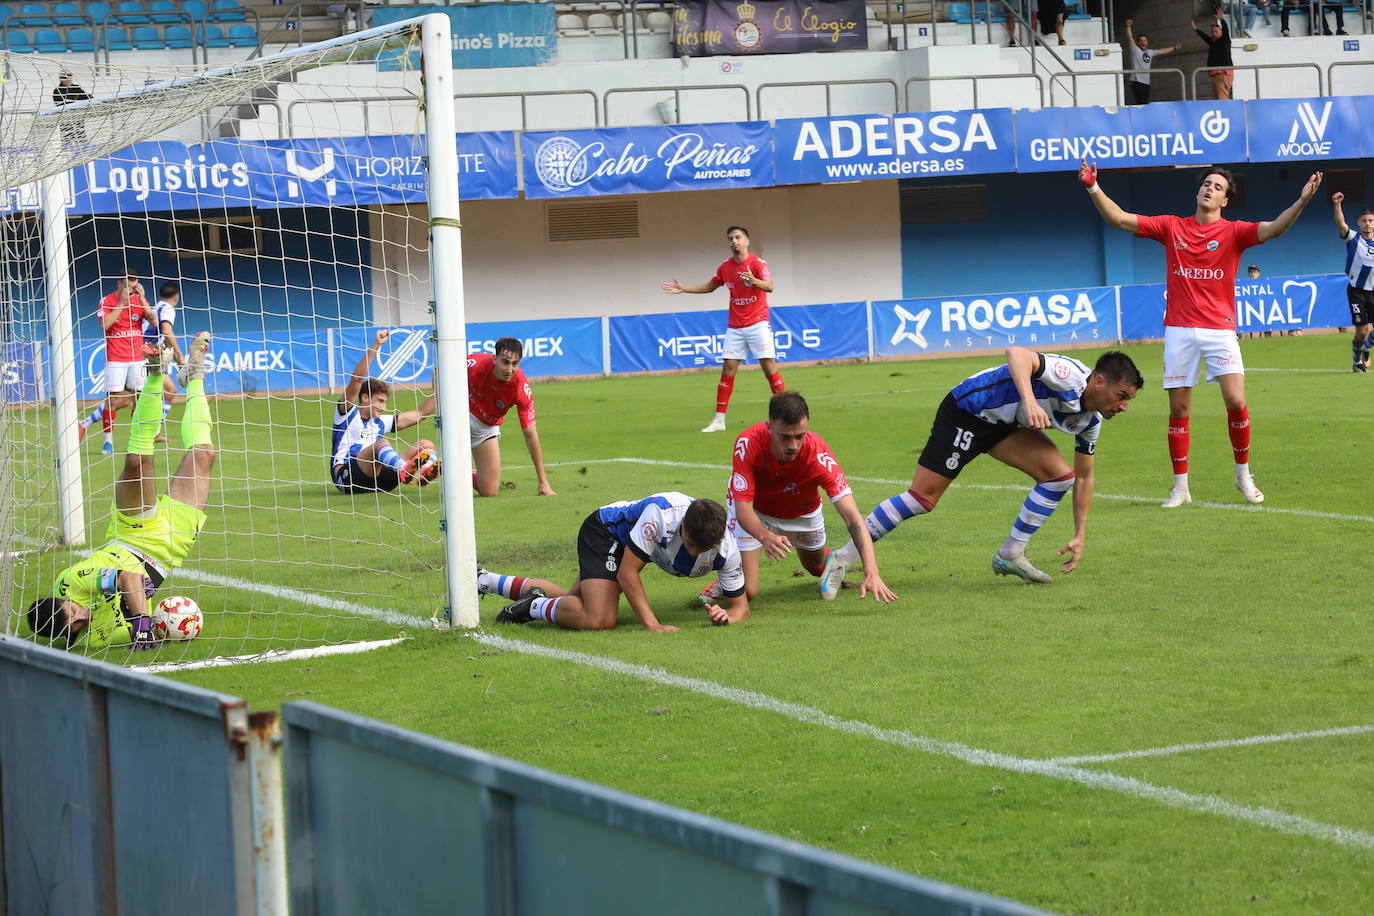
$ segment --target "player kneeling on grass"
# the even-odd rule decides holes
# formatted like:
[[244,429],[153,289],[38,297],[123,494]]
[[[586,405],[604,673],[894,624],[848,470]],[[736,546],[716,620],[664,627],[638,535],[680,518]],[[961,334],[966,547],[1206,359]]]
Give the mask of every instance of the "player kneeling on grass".
[[[953,389],[941,402],[910,488],[878,505],[865,521],[875,543],[907,519],[929,513],[965,466],[983,452],[1033,478],[1035,483],[1004,543],[991,560],[997,574],[1017,576],[1029,583],[1049,584],[1053,578],[1033,566],[1025,554],[1028,542],[1055,510],[1063,496],[1072,488],[1075,534],[1058,555],[1070,554],[1059,571],[1068,573],[1077,567],[1084,548],[1085,528],[1093,491],[1094,452],[1102,421],[1124,411],[1143,385],[1143,378],[1130,357],[1116,350],[1102,354],[1091,371],[1080,360],[1013,347],[1006,350],[1006,364],[975,373]],[[836,591],[847,567],[861,558],[853,542],[830,555],[821,585],[831,583]],[[1043,431],[1052,427],[1075,436],[1074,466],[1071,471],[1059,450]]]
[[162,390],[169,351],[149,348],[147,377],[136,403],[128,453],[115,489],[114,511],[105,545],[57,576],[53,596],[36,599],[27,610],[28,623],[36,635],[49,639],[63,638],[69,648],[79,643],[94,649],[127,640],[134,651],[155,648],[150,600],[173,568],[182,565],[207,517],[204,511],[208,498],[211,472],[216,453],[211,443],[212,421],[203,382],[210,335],[204,332],[194,339],[182,375],[187,395],[180,429],[186,450],[165,495],[159,498],[154,480],[153,443],[162,423]]
[[579,576],[567,591],[546,580],[499,575],[478,567],[478,594],[497,594],[517,600],[498,613],[496,623],[523,623],[542,619],[567,629],[598,630],[615,627],[621,593],[645,627],[653,632],[676,631],[678,627],[660,625],[648,601],[639,575],[650,561],[672,576],[693,578],[713,572],[718,575],[726,606],[707,604],[708,619],[717,626],[745,620],[750,614],[738,544],[726,528],[725,510],[711,499],[694,499],[679,492],[662,492],[637,501],[616,502],[596,510],[584,520],[577,541]]
[[[864,520],[841,467],[821,437],[809,429],[809,408],[804,398],[796,391],[774,394],[769,403],[768,421],[755,424],[741,433],[734,445],[732,473],[726,494],[729,505],[728,529],[739,540],[748,598],[752,601],[759,592],[761,552],[771,560],[785,559],[795,545],[801,565],[814,576],[822,576],[827,555],[825,527],[818,490],[824,489],[846,525],[864,561],[864,578],[859,597],[871,593],[876,601],[891,602],[897,598],[881,579]],[[703,602],[719,597],[718,583],[713,583],[701,592]],[[832,600],[839,587],[837,578],[835,591],[821,596]]]
[[350,494],[394,490],[398,484],[415,483],[424,486],[441,475],[441,464],[435,444],[427,439],[421,439],[403,453],[398,453],[385,437],[389,433],[412,427],[434,413],[437,403],[437,393],[425,399],[417,410],[386,414],[390,388],[384,381],[366,376],[370,365],[391,332],[384,329],[377,332],[371,345],[354,369],[334,414],[330,461],[331,479],[341,493]]

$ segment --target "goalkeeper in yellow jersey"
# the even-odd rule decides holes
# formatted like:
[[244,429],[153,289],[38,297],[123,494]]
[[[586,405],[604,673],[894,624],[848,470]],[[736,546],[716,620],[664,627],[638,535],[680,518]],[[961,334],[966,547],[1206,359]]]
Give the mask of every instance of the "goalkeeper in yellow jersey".
[[212,421],[203,386],[210,335],[204,331],[193,340],[182,376],[186,391],[185,411],[180,425],[183,443],[187,449],[164,496],[159,497],[154,477],[153,446],[162,422],[163,375],[169,359],[169,350],[147,347],[148,375],[137,401],[126,461],[115,488],[114,510],[105,545],[57,576],[51,597],[37,598],[27,609],[27,621],[37,636],[63,640],[68,648],[81,645],[95,649],[126,641],[134,651],[154,648],[150,602],[156,590],[189,553],[204,522],[215,451],[211,443]]

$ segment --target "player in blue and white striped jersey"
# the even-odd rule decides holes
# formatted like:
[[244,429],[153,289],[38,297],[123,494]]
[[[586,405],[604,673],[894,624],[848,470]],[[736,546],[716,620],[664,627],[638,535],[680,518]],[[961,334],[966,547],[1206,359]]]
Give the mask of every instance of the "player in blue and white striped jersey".
[[[1049,584],[1053,578],[1033,566],[1025,555],[1028,542],[1055,510],[1063,496],[1073,489],[1074,535],[1058,555],[1070,554],[1060,572],[1075,570],[1083,552],[1086,522],[1093,490],[1094,453],[1102,422],[1123,411],[1143,386],[1143,379],[1130,357],[1116,350],[1101,355],[1092,370],[1076,359],[1014,347],[1006,350],[1006,363],[975,374],[954,388],[940,405],[910,489],[879,504],[865,521],[875,543],[908,518],[929,513],[966,464],[983,452],[1029,475],[1036,482],[1001,548],[993,556],[994,573],[1017,576],[1029,583]],[[838,589],[845,570],[859,558],[852,542],[829,556],[820,587]],[[1043,430],[1051,427],[1074,435],[1076,445],[1073,470]]]
[[538,618],[567,629],[598,630],[614,628],[622,593],[645,628],[655,632],[675,631],[679,628],[660,624],[650,605],[640,579],[641,572],[650,562],[674,577],[696,578],[710,573],[717,575],[726,606],[707,604],[708,619],[717,626],[745,620],[750,614],[739,547],[733,535],[727,530],[725,509],[711,499],[695,499],[678,492],[661,492],[636,501],[617,501],[593,511],[582,523],[577,542],[579,574],[572,586],[566,590],[547,580],[507,576],[478,569],[479,594],[500,594],[517,600],[497,614],[497,623],[526,623]]
[[1347,252],[1345,267],[1349,282],[1347,293],[1354,334],[1352,345],[1352,372],[1367,373],[1370,366],[1372,345],[1374,340],[1370,333],[1374,315],[1374,209],[1363,209],[1357,221],[1358,231],[1351,231],[1345,220],[1342,208],[1344,193],[1338,192],[1332,195],[1335,219],[1341,239],[1346,242]]
[[440,476],[441,466],[436,447],[429,439],[421,439],[400,454],[385,437],[390,433],[414,426],[435,412],[437,404],[437,393],[425,399],[417,410],[389,414],[385,412],[391,389],[385,381],[367,376],[369,368],[390,332],[384,329],[377,332],[371,345],[355,367],[334,414],[328,466],[331,480],[342,494],[351,494],[394,490],[398,484],[416,482],[423,486]]

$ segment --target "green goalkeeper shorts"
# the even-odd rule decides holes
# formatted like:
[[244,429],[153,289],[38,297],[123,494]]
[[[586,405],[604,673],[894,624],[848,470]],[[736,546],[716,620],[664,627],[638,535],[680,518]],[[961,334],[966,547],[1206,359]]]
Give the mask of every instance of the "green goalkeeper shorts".
[[106,536],[108,540],[118,541],[145,553],[170,569],[181,565],[193,546],[196,539],[208,516],[204,512],[192,506],[163,495],[159,500],[153,515],[147,518],[138,518],[127,515],[115,508]]

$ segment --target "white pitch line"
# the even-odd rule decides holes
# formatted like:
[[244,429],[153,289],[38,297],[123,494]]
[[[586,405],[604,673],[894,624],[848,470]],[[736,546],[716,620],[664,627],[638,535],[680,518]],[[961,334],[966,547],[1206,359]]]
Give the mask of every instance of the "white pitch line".
[[1133,796],[1183,810],[1229,818],[1262,826],[1287,834],[1332,842],[1346,847],[1374,850],[1374,834],[1318,821],[1268,808],[1239,805],[1214,796],[1195,794],[1130,778],[1050,761],[1032,760],[864,723],[836,717],[815,708],[779,700],[768,695],[609,658],[529,643],[477,632],[471,638],[489,646],[587,666],[649,682],[674,687],[788,717],[792,720],[957,760],[973,765],[1073,782],[1089,788]]
[[395,625],[427,628],[431,625],[429,619],[371,607],[285,586],[267,585],[227,576],[182,567],[175,571],[174,578],[257,593],[324,609],[341,611]]
[[1307,731],[1253,736],[1242,738],[1183,744],[1094,755],[1056,757],[1049,759],[1046,763],[1072,765],[1109,762],[1117,760],[1172,755],[1187,752],[1262,745],[1331,737],[1366,734],[1374,731],[1374,724]]
[[[1374,516],[1369,516],[1290,508],[1233,503],[1193,501],[1193,507],[1348,521],[1374,523]],[[581,466],[590,464],[621,463],[712,470],[727,474],[732,470],[729,466],[702,462],[689,462],[631,457],[614,457],[550,463],[546,462],[545,467]],[[1103,493],[1099,491],[1094,493],[1094,499],[1129,502],[1157,503],[1159,496],[1138,496]],[[1027,492],[1027,486],[979,484],[955,482],[953,488]],[[909,479],[888,479],[845,475],[849,481],[897,486],[909,486]],[[512,465],[509,469],[531,469],[533,465]]]
[[165,672],[178,673],[196,670],[288,661],[306,660],[345,654],[358,654],[392,646],[406,641],[407,637],[294,649],[273,649],[258,654],[227,657],[221,656],[190,662],[167,662],[130,666],[128,670],[156,674]]

